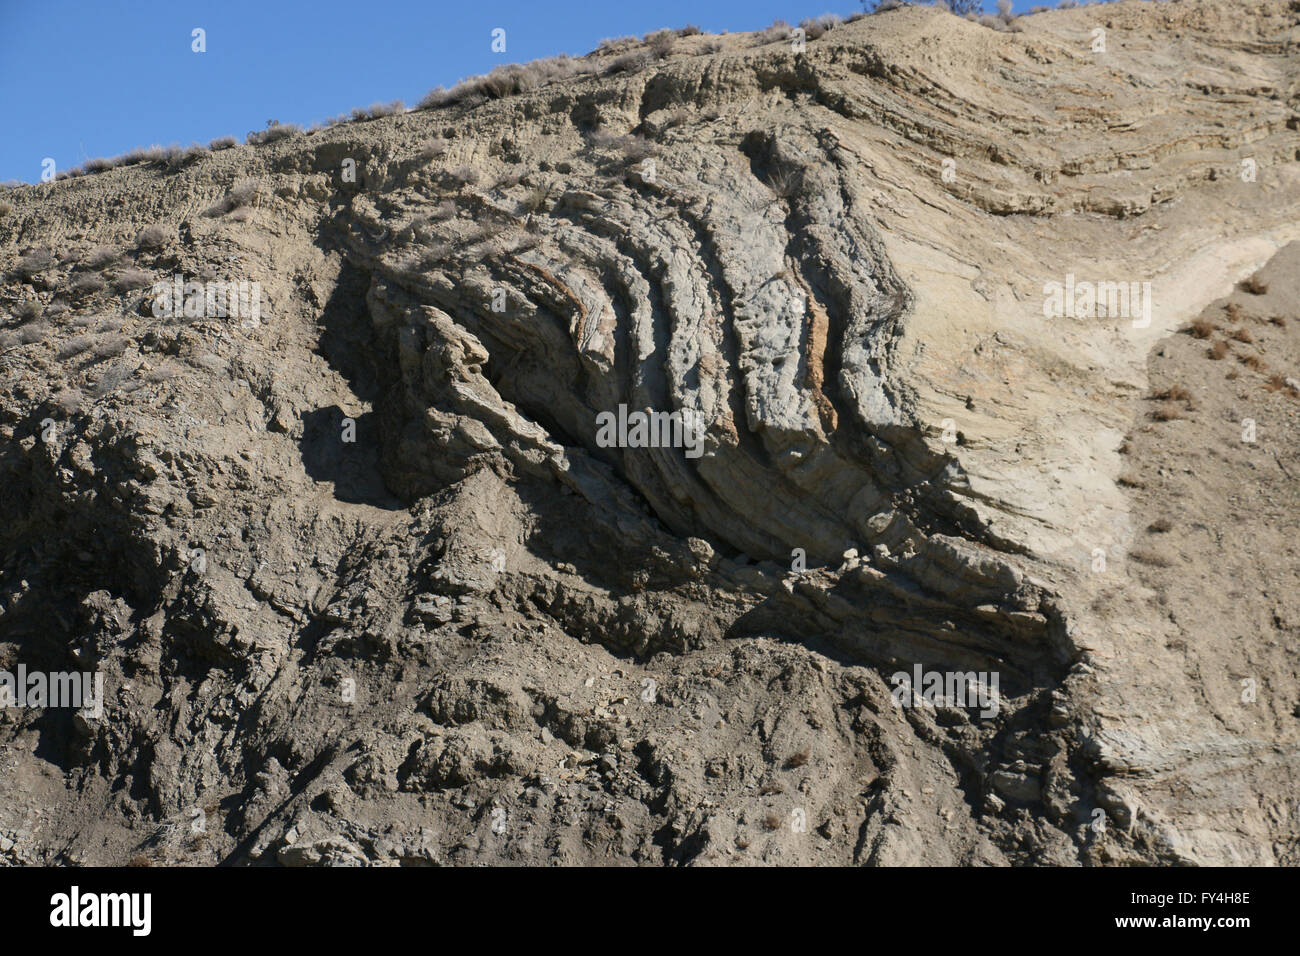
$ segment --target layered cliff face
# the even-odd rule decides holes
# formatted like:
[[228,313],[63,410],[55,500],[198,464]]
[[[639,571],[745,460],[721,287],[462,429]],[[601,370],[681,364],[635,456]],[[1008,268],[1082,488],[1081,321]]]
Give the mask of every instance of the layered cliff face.
[[[839,26],[795,52],[786,38],[686,36],[664,57],[611,73],[618,51],[590,56],[576,76],[485,103],[465,102],[212,153],[175,170],[142,165],[10,192],[0,225],[1,307],[12,314],[3,352],[0,461],[8,505],[0,540],[3,667],[104,674],[103,715],[47,707],[0,710],[9,783],[0,828],[7,856],[19,861],[337,864],[516,862],[994,864],[1296,863],[1297,665],[1296,443],[1300,369],[1300,138],[1296,118],[1300,15],[1285,3],[1182,2],[1081,8],[1020,19],[1021,32],[996,32],[932,9],[902,9]],[[154,282],[258,283],[261,314],[174,316]],[[602,414],[698,421],[665,447],[602,440]],[[971,700],[908,701],[893,675],[915,671],[979,680]],[[1106,309],[1085,305],[1084,283],[1112,283]]]

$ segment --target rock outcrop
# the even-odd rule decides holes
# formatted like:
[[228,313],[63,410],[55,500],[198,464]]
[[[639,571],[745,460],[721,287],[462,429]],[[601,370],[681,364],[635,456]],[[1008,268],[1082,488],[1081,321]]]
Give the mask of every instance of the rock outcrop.
[[[10,191],[0,230],[0,307],[13,313],[0,361],[0,465],[8,519],[0,530],[0,666],[105,674],[104,710],[0,709],[9,783],[0,846],[15,861],[324,864],[497,862],[1055,864],[1296,862],[1298,556],[1284,530],[1296,524],[1298,325],[1300,14],[1285,2],[1186,1],[1045,12],[1000,33],[930,8],[905,8],[836,27],[795,52],[784,38],[682,36],[668,56],[619,73],[598,53],[575,76],[500,99],[422,110],[214,152],[173,170],[145,165]],[[154,282],[257,282],[261,314],[167,316]],[[897,679],[921,670],[997,681],[991,698],[900,705]],[[599,423],[621,408],[686,422],[666,448],[603,442]],[[1049,315],[1050,284],[1123,283],[1126,295],[1097,311]],[[1205,486],[1259,495],[1271,511],[1157,490],[1193,457]],[[1235,360],[1217,364],[1183,326],[1216,320],[1227,304]],[[1266,550],[1257,562],[1224,560],[1243,541]],[[1156,385],[1178,412],[1149,418]],[[1233,287],[1272,260],[1250,292]]]

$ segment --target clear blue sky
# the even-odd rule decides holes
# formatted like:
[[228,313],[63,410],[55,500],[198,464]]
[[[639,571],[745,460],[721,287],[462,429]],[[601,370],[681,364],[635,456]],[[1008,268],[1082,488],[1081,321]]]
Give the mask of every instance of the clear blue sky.
[[[220,135],[244,136],[270,119],[307,125],[374,102],[401,99],[411,106],[430,89],[506,64],[562,53],[585,54],[603,39],[695,23],[707,32],[755,30],[779,18],[792,22],[829,11],[846,15],[862,8],[858,0],[461,0],[47,0],[0,0],[0,100],[4,111],[0,150],[0,180],[38,181],[44,156],[54,158],[60,171],[94,157],[112,157],[139,145],[205,143]],[[505,55],[491,52],[491,31],[498,26],[507,30]],[[206,30],[206,53],[191,52],[192,29]],[[1045,0],[1016,0],[1017,11]]]

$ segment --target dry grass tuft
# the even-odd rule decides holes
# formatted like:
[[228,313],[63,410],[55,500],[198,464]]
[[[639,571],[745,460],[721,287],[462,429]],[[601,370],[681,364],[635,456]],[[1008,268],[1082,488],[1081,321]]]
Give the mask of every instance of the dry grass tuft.
[[1255,295],[1264,295],[1268,293],[1269,289],[1269,285],[1262,280],[1257,273],[1246,279],[1242,284],[1242,289],[1245,291]]
[[1190,392],[1184,385],[1172,385],[1158,392],[1154,393],[1153,397],[1158,400],[1177,401],[1189,402],[1193,398]]
[[257,146],[271,143],[298,135],[303,132],[301,127],[297,124],[281,124],[276,121],[269,121],[266,129],[259,131],[249,131],[245,141],[247,145]]
[[82,262],[83,266],[90,269],[100,270],[116,263],[120,257],[119,251],[115,248],[104,246],[100,246],[91,250]]
[[833,14],[827,13],[815,18],[808,18],[801,21],[799,25],[805,32],[805,36],[809,41],[818,39],[837,26],[841,25],[842,21],[839,17]]
[[30,279],[56,265],[55,258],[48,248],[35,248],[19,259],[12,270],[13,274],[24,279]]
[[71,292],[78,297],[92,295],[104,290],[107,282],[99,275],[94,273],[80,275],[69,287]]
[[169,230],[159,225],[155,225],[142,230],[136,238],[135,247],[139,250],[156,251],[165,247],[171,237]]
[[153,280],[150,273],[134,268],[127,268],[118,273],[113,280],[113,287],[120,293],[125,293],[152,285]]
[[1164,554],[1147,549],[1137,549],[1128,554],[1131,559],[1145,565],[1160,568],[1167,568],[1172,566],[1173,562]]
[[653,59],[652,54],[646,50],[634,50],[615,57],[609,64],[606,70],[608,74],[627,73],[636,73],[648,68]]
[[755,35],[755,45],[763,45],[781,40],[789,40],[791,27],[785,20],[778,19],[769,26]]
[[71,337],[61,346],[55,356],[60,360],[67,360],[75,357],[91,349],[94,343],[93,337],[88,334],[84,334]]
[[811,746],[808,746],[787,758],[786,763],[786,768],[798,768],[807,764],[811,756]]

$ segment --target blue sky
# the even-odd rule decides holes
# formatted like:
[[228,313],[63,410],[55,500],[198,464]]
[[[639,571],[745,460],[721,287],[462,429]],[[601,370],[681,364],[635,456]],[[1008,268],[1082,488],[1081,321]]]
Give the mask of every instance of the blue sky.
[[[378,0],[0,0],[0,103],[5,104],[4,132],[0,139],[0,180],[38,181],[45,156],[65,170],[93,157],[112,157],[139,145],[204,142],[223,135],[243,136],[272,119],[306,125],[376,102],[402,99],[410,106],[437,84],[447,85],[499,65],[563,53],[586,54],[602,39],[694,23],[708,32],[758,30],[779,17],[793,23],[828,11],[846,15],[861,8],[860,0],[541,0],[460,0]],[[491,30],[506,29],[506,54],[491,51]],[[206,53],[191,52],[193,28],[206,30]],[[1044,0],[1015,0],[1018,11]]]

